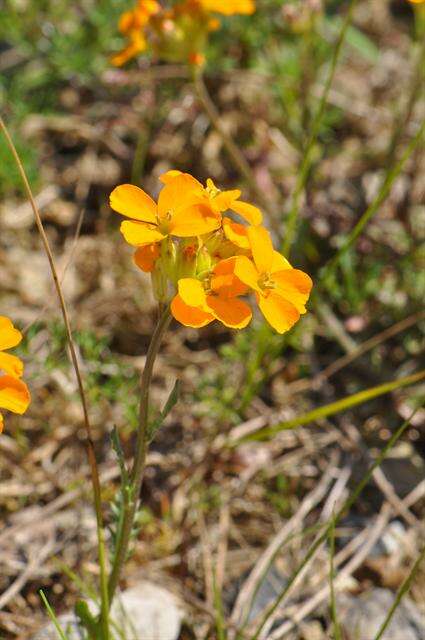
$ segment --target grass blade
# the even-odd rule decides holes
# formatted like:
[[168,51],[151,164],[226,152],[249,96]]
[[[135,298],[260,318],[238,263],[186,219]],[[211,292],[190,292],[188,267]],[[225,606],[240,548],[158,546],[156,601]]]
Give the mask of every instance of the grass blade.
[[40,590],[39,593],[42,600],[46,608],[49,617],[57,632],[60,639],[63,640],[68,640],[64,632],[61,627],[57,618],[54,612],[43,591],[44,590]]
[[329,578],[330,586],[330,610],[333,627],[333,634],[334,640],[342,640],[341,630],[338,619],[334,585],[335,575],[334,565],[335,547],[335,517],[333,513],[330,525],[329,535],[330,557],[329,556],[330,564]]
[[351,395],[339,400],[315,409],[293,419],[278,424],[271,427],[265,427],[254,433],[246,436],[232,444],[234,447],[242,441],[269,439],[281,431],[298,427],[341,412],[353,407],[400,388],[417,383],[425,379],[425,369],[421,371],[406,377],[379,385]]

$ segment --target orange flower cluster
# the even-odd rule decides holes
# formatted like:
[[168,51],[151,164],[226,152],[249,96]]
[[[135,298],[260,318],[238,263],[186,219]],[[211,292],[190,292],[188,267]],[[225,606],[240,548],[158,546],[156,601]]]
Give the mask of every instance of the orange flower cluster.
[[[143,271],[151,273],[155,297],[163,304],[170,303],[173,316],[185,326],[202,327],[217,319],[227,327],[239,329],[246,327],[252,317],[252,310],[243,298],[252,290],[264,316],[276,331],[283,333],[290,329],[306,311],[305,305],[309,297],[312,285],[310,277],[302,271],[293,268],[287,260],[273,248],[269,232],[262,225],[262,214],[258,208],[240,200],[241,192],[237,190],[220,191],[210,178],[205,186],[189,174],[173,170],[162,175],[160,179],[164,186],[160,192],[157,203],[139,187],[127,184],[116,187],[110,197],[111,208],[129,219],[121,223],[121,232],[128,243],[137,248],[133,260]],[[243,222],[234,220],[237,215]]]
[[155,0],[138,0],[137,4],[133,9],[122,14],[119,23],[119,30],[128,41],[127,47],[112,57],[111,62],[116,66],[121,66],[139,54],[149,49],[161,59],[171,62],[180,62],[198,65],[202,64],[204,59],[204,52],[209,32],[219,29],[220,23],[212,14],[216,13],[224,15],[245,14],[252,14],[255,10],[254,0],[183,0],[175,4],[170,8],[164,8]]
[[[22,335],[13,325],[11,321],[6,317],[0,315],[0,409],[6,409],[18,414],[23,414],[26,410],[30,402],[30,394],[28,389],[24,382],[20,379],[23,373],[23,363],[18,357],[4,352],[6,350],[16,346],[22,341]],[[3,429],[3,419],[0,412],[0,434]]]

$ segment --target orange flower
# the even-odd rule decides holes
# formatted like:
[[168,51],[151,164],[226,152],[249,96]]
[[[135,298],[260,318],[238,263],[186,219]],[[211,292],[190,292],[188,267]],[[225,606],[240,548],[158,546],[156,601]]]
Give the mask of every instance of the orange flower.
[[153,244],[161,241],[169,235],[179,237],[189,237],[209,233],[219,228],[221,224],[221,214],[211,207],[207,201],[200,201],[197,194],[198,182],[188,174],[179,174],[170,178],[160,193],[157,205],[150,196],[137,186],[127,184],[116,187],[110,197],[111,209],[131,219],[121,224],[121,232],[128,243],[134,246],[141,246]]
[[[0,316],[0,370],[4,372],[0,377],[0,408],[9,410],[18,414],[23,414],[26,410],[30,401],[30,396],[28,388],[20,379],[23,373],[23,365],[20,359],[10,354],[4,353],[4,350],[12,348],[18,345],[22,339],[21,333],[15,328],[10,320],[4,316]],[[3,419],[0,413],[0,434],[3,428]]]
[[277,332],[283,333],[290,329],[299,319],[301,314],[306,312],[305,304],[308,300],[312,285],[310,277],[302,271],[292,268],[288,261],[280,254],[274,251],[269,233],[264,227],[250,227],[247,231],[247,235],[252,252],[253,262],[247,256],[237,256],[234,273],[243,282],[255,291],[259,307],[266,319]]
[[145,34],[145,30],[149,23],[152,16],[159,12],[161,6],[154,0],[139,0],[138,4],[133,10],[123,13],[120,18],[118,27],[120,32],[129,40],[128,45],[121,51],[111,58],[111,63],[115,66],[121,66],[131,59],[147,49],[147,43]]
[[221,261],[217,264],[207,278],[202,280],[195,278],[183,278],[178,281],[178,292],[171,302],[171,310],[174,318],[185,325],[198,328],[207,325],[215,319],[219,320],[227,327],[238,329],[245,328],[252,318],[251,308],[243,301],[238,298],[247,292],[247,287],[234,275],[235,263],[235,258]]

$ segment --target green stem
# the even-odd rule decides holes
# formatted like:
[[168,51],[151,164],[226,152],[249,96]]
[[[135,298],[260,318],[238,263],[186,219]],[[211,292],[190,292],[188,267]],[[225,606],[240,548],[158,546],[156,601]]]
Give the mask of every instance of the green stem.
[[129,500],[124,506],[124,512],[122,525],[108,585],[109,605],[111,605],[117,588],[122,570],[127,557],[142,484],[143,480],[149,443],[149,406],[150,386],[152,378],[154,364],[159,351],[162,339],[171,319],[169,307],[167,306],[160,317],[151,338],[141,379],[141,390],[139,414],[139,424],[137,436],[135,456],[130,478],[131,495]]
[[312,152],[317,139],[322,121],[337,65],[345,38],[347,30],[351,22],[353,12],[358,0],[351,0],[350,4],[339,35],[334,51],[329,72],[320,101],[317,111],[313,120],[310,137],[307,143],[299,171],[295,187],[293,193],[285,234],[285,238],[282,247],[282,252],[288,256],[290,252],[290,248],[294,239],[300,207],[300,199],[306,185],[312,162]]

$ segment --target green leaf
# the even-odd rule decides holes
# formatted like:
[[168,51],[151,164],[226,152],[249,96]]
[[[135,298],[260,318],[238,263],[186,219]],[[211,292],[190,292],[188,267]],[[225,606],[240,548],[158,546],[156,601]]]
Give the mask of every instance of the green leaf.
[[63,640],[67,640],[67,638],[59,623],[59,621],[54,612],[49,602],[48,601],[46,596],[42,590],[39,590],[40,596],[46,608],[48,615],[52,622],[57,632],[60,639]]
[[148,438],[150,442],[154,437],[155,437],[156,433],[179,400],[181,383],[177,379],[172,390],[163,409],[158,417],[151,424],[149,428]]

